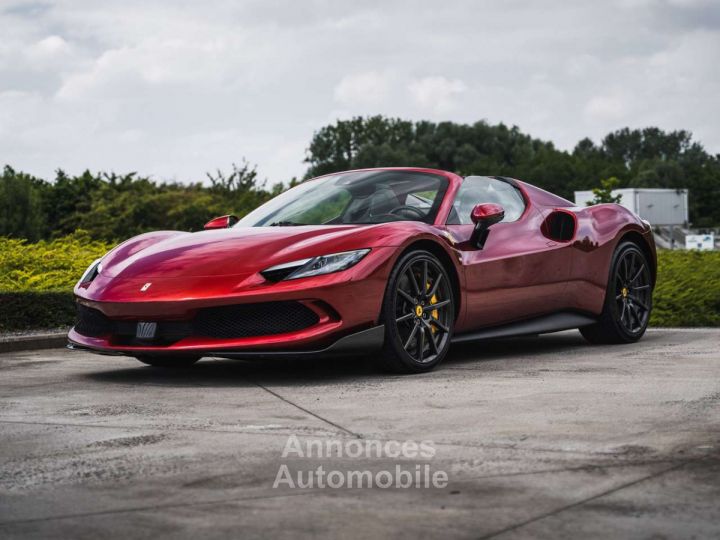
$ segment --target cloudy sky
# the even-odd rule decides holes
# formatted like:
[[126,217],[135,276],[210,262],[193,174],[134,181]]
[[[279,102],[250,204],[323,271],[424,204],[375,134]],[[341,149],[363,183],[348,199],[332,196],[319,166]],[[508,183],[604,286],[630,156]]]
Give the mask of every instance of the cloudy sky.
[[214,1],[84,0],[30,1],[0,0],[0,162],[48,178],[58,166],[72,173],[90,170],[138,171],[164,180],[203,180],[205,171],[228,167],[244,157],[256,164],[261,175],[276,183],[304,173],[304,153],[314,130],[338,118],[377,113],[411,119],[505,122],[569,150],[581,137],[599,138],[616,127],[657,125],[665,129],[686,128],[712,152],[720,152],[720,2],[714,0],[543,1],[539,0],[456,1],[226,0]]

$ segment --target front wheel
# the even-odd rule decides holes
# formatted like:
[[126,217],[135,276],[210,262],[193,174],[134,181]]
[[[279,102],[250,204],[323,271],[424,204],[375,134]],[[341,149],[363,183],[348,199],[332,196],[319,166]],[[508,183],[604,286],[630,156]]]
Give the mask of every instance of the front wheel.
[[143,363],[154,367],[169,368],[179,368],[188,367],[196,363],[201,358],[196,356],[182,356],[178,357],[170,356],[135,356],[136,359]]
[[398,373],[417,373],[431,370],[445,357],[448,351],[453,331],[454,319],[454,306],[452,286],[447,271],[439,260],[432,254],[426,251],[417,250],[407,254],[397,263],[390,276],[383,303],[382,314],[385,325],[385,344],[381,360],[383,367]]
[[631,242],[625,242],[618,247],[613,257],[603,310],[598,323],[580,329],[581,333],[589,342],[597,344],[614,343],[631,343],[640,339],[647,329],[652,307],[652,283],[651,270],[646,256],[638,246]]

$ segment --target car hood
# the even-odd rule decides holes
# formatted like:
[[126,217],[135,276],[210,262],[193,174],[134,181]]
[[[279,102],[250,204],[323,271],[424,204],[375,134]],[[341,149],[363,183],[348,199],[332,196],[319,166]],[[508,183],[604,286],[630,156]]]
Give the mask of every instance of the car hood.
[[137,237],[122,244],[103,258],[102,275],[106,277],[135,279],[137,278],[223,276],[246,274],[263,270],[274,265],[320,255],[350,250],[390,245],[397,239],[398,229],[390,224],[374,225],[303,226],[287,227],[241,227],[192,233],[170,232],[151,233]]

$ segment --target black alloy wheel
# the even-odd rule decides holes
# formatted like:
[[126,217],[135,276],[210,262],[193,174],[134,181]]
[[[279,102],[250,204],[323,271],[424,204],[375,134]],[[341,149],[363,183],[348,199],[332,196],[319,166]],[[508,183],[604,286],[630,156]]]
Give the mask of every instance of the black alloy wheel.
[[443,359],[450,345],[454,320],[454,307],[452,286],[447,271],[435,256],[426,251],[413,251],[404,257],[396,266],[391,276],[385,298],[383,316],[386,327],[385,353],[383,357],[385,366],[394,371],[407,373],[428,371]]
[[597,323],[580,329],[583,336],[592,343],[629,343],[637,341],[646,331],[651,314],[653,283],[650,264],[645,254],[634,242],[624,242],[616,250],[611,267],[603,310]]
[[614,282],[615,286],[615,297],[616,307],[619,313],[619,321],[627,332],[632,335],[642,331],[646,328],[651,309],[651,280],[650,273],[643,255],[633,248],[623,252],[616,269]]

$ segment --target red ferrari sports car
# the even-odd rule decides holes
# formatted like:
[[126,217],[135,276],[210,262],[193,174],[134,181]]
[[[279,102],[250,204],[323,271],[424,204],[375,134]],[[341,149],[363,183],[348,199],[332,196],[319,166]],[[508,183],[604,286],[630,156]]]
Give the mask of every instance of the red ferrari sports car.
[[353,355],[376,350],[384,366],[400,373],[432,370],[446,355],[451,343],[519,335],[531,335],[576,328],[592,343],[626,343],[638,340],[647,328],[656,273],[655,245],[649,224],[616,203],[579,208],[563,198],[509,177],[461,176],[448,172],[418,168],[385,168],[341,172],[306,181],[261,206],[240,220],[228,215],[210,221],[202,232],[160,231],[139,235],[117,246],[87,269],[75,288],[79,317],[69,336],[69,347],[107,354],[131,355],[152,366],[190,365],[203,356],[238,358],[316,355]]

